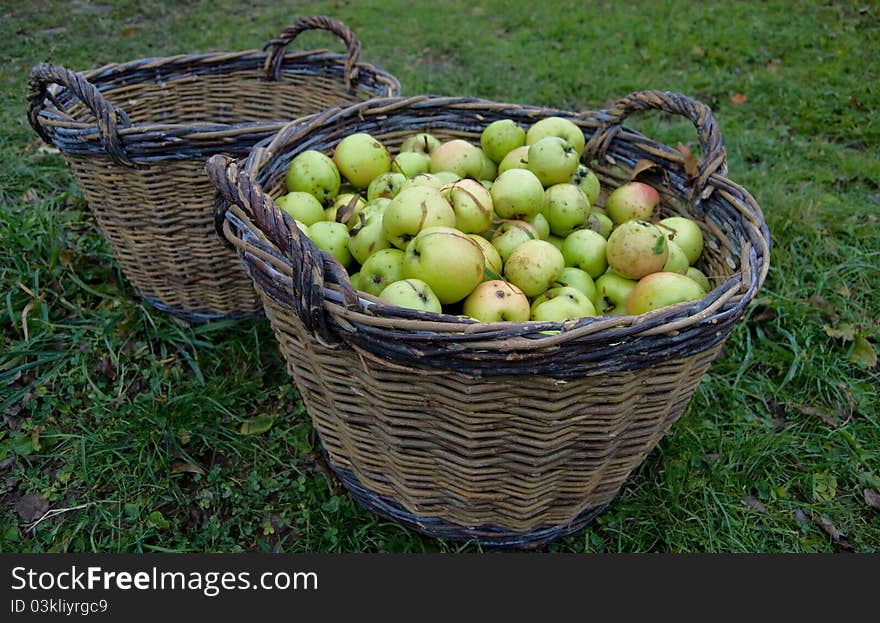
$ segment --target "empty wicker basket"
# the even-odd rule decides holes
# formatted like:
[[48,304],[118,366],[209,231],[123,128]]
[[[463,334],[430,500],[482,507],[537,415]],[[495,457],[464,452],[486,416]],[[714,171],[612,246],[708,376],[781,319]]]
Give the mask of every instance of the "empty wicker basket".
[[[216,153],[244,156],[255,143],[273,134],[293,119],[334,105],[399,94],[400,84],[394,76],[359,60],[360,44],[354,33],[339,21],[323,16],[303,17],[260,50],[148,58],[76,73],[55,65],[39,64],[31,72],[28,112],[30,123],[43,139],[60,149],[97,219],[126,278],[143,298],[159,309],[195,322],[261,312],[259,301],[236,256],[218,242],[213,221],[213,188],[204,175],[204,160]],[[343,39],[348,54],[331,53],[325,50],[287,51],[287,47],[303,30],[324,29]]]
[[[363,506],[428,535],[456,540],[473,540],[487,546],[536,546],[578,530],[611,503],[628,477],[680,416],[727,336],[762,285],[769,266],[769,234],[759,206],[746,190],[727,178],[724,150],[716,123],[707,107],[676,93],[645,91],[630,95],[605,111],[581,114],[465,98],[392,98],[328,110],[285,128],[273,140],[260,143],[243,162],[214,156],[207,169],[219,192],[224,236],[235,246],[251,276],[330,463],[344,485]],[[700,302],[681,304],[641,315],[578,319],[566,322],[478,323],[463,317],[404,310],[352,289],[344,269],[326,253],[319,251],[275,205],[272,198],[283,193],[283,174],[292,157],[309,147],[330,152],[343,135],[367,131],[393,149],[410,133],[428,130],[443,139],[462,138],[477,142],[482,129],[496,119],[511,118],[525,126],[549,114],[568,117],[582,128],[588,140],[584,160],[599,174],[605,193],[622,183],[640,159],[656,162],[654,184],[662,193],[664,213],[688,215],[701,223],[706,242],[701,268],[712,277],[713,290]],[[632,111],[658,109],[687,116],[697,127],[703,154],[697,175],[687,176],[681,153],[620,125]]]

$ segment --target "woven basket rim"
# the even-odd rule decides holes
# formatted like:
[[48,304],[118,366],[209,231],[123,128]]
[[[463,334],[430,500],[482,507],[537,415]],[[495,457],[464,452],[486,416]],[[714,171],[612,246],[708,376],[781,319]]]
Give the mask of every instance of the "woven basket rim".
[[[219,191],[218,204],[222,235],[235,246],[252,277],[260,270],[274,278],[279,296],[285,298],[308,327],[326,335],[331,317],[335,334],[354,339],[367,352],[384,340],[385,350],[408,362],[437,356],[439,352],[457,351],[458,361],[484,358],[487,351],[520,354],[525,362],[536,351],[551,353],[562,347],[641,342],[644,347],[659,348],[666,339],[703,338],[702,350],[723,339],[762,286],[769,269],[769,232],[760,207],[748,191],[727,178],[725,159],[706,154],[699,174],[706,182],[701,188],[685,175],[683,161],[678,172],[670,164],[665,172],[682,187],[690,185],[690,201],[705,208],[721,202],[739,202],[741,224],[752,239],[740,241],[739,264],[733,275],[710,291],[704,299],[663,308],[636,316],[598,316],[560,322],[533,321],[486,323],[465,317],[409,310],[392,306],[351,287],[345,269],[330,255],[318,249],[260,187],[275,173],[269,169],[283,157],[315,146],[323,132],[340,140],[348,120],[361,120],[371,114],[386,121],[403,110],[430,109],[478,112],[500,106],[523,114],[567,116],[593,132],[590,142],[596,150],[593,157],[623,160],[618,149],[622,143],[639,142],[662,153],[664,146],[620,124],[629,112],[658,106],[635,106],[631,103],[657,97],[665,106],[669,98],[694,103],[690,98],[669,92],[645,91],[631,94],[603,111],[578,112],[470,98],[427,95],[375,99],[349,106],[337,106],[287,125],[277,134],[255,145],[248,157],[237,161],[217,156],[209,160],[208,171]],[[404,337],[412,342],[402,346],[395,342]],[[699,105],[699,115],[707,114],[705,105]],[[316,276],[323,281],[316,287],[311,280]],[[301,255],[304,266],[294,265]],[[681,344],[671,350],[682,353]]]

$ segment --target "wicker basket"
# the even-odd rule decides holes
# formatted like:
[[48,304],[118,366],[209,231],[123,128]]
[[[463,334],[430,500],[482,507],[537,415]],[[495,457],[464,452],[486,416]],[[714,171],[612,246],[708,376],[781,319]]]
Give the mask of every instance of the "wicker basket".
[[[213,219],[213,189],[204,174],[204,160],[218,152],[242,157],[258,141],[272,135],[293,119],[336,105],[357,102],[376,96],[398,95],[401,87],[395,77],[359,60],[360,44],[354,33],[339,21],[321,15],[301,18],[260,50],[149,58],[77,73],[49,64],[35,65],[31,74],[28,115],[31,125],[44,140],[60,149],[89,203],[121,269],[136,291],[155,307],[194,322],[261,312],[255,291],[234,253],[218,244]],[[348,54],[337,54],[322,50],[291,52],[286,48],[303,30],[324,29],[343,39]]]
[[[611,502],[627,478],[679,417],[726,338],[762,285],[769,266],[769,234],[760,209],[749,193],[726,177],[726,160],[717,124],[706,106],[675,93],[648,91],[632,94],[605,111],[581,114],[471,99],[422,97],[385,99],[328,110],[285,128],[273,140],[259,144],[245,161],[213,157],[206,168],[219,191],[218,208],[226,209],[222,233],[234,245],[253,280],[330,463],[344,485],[363,506],[426,534],[453,540],[474,540],[486,546],[536,546],[580,529]],[[478,323],[466,318],[400,309],[352,288],[342,266],[312,244],[270,198],[283,192],[283,172],[294,155],[308,148],[330,151],[343,136],[356,130],[371,133],[393,150],[408,133],[428,130],[443,139],[464,138],[476,142],[482,129],[496,119],[511,118],[526,126],[547,115],[567,116],[582,128],[588,141],[584,159],[599,175],[605,193],[622,183],[639,160],[650,159],[659,171],[651,180],[662,194],[664,213],[687,215],[700,221],[706,242],[701,268],[712,277],[713,289],[704,299],[640,315],[581,319],[567,322]],[[697,175],[688,177],[681,153],[620,125],[632,111],[654,108],[684,115],[696,124],[703,154]]]

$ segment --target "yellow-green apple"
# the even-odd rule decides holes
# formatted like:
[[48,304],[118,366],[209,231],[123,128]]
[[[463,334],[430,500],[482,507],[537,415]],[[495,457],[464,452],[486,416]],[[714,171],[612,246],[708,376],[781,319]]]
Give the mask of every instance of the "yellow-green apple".
[[430,153],[430,172],[448,171],[454,173],[460,177],[467,177],[478,178],[482,168],[482,159],[478,147],[462,139],[452,139],[441,144]]
[[547,239],[550,243],[557,247],[561,252],[562,246],[564,242],[564,238],[555,235],[551,234]]
[[371,180],[367,187],[367,202],[382,197],[390,199],[394,197],[400,190],[407,178],[403,174],[389,171],[380,174]]
[[462,177],[456,173],[451,171],[439,171],[432,174],[436,180],[440,181],[441,187],[448,185],[462,179]]
[[316,150],[306,150],[296,155],[289,164],[285,174],[285,186],[288,192],[306,192],[316,197],[322,204],[326,205],[334,200],[338,193],[341,183],[340,173],[331,158]]
[[390,169],[393,172],[402,173],[407,179],[415,175],[429,172],[430,164],[430,158],[427,153],[412,151],[402,151],[392,159]]
[[684,274],[696,282],[708,293],[712,289],[709,281],[706,275],[696,267],[690,266]]
[[583,152],[585,147],[585,138],[583,132],[575,123],[568,119],[556,116],[550,116],[542,119],[531,125],[526,134],[526,145],[531,145],[545,137],[549,136],[553,136],[561,138],[567,141],[576,151],[579,157]]
[[607,239],[614,225],[610,218],[602,212],[594,208],[592,208],[587,218],[584,227],[595,231]]
[[601,190],[600,181],[594,172],[585,165],[580,164],[572,177],[571,182],[582,189],[587,196],[591,206],[596,204]]
[[308,193],[300,191],[296,191],[287,193],[276,200],[276,204],[284,211],[295,219],[300,221],[307,225],[324,220],[324,209],[320,202],[312,195]]
[[361,267],[360,274],[360,289],[377,297],[385,287],[394,282],[405,278],[403,267],[405,256],[405,252],[394,248],[384,248],[376,251],[365,259]]
[[444,185],[443,181],[435,175],[430,173],[421,173],[408,178],[401,188],[401,190],[414,186],[428,186],[439,189]]
[[491,243],[496,249],[502,259],[502,262],[506,262],[510,254],[520,245],[529,240],[540,239],[538,233],[532,225],[525,221],[517,220],[507,220],[502,222],[495,231],[491,239]]
[[511,119],[501,119],[490,123],[481,133],[480,140],[482,148],[488,157],[496,163],[500,163],[509,152],[525,144],[526,131]]
[[579,155],[573,146],[564,139],[554,136],[547,136],[531,144],[528,151],[527,168],[536,175],[545,188],[557,184],[568,182],[577,169],[579,162]]
[[479,149],[481,157],[481,162],[482,164],[480,172],[476,178],[480,180],[494,180],[498,173],[498,165],[488,157],[482,149]]
[[661,270],[665,272],[673,272],[685,275],[689,266],[688,259],[683,250],[673,240],[667,240],[668,252],[668,258]]
[[413,186],[402,190],[390,201],[383,213],[383,231],[386,239],[399,249],[404,249],[411,240],[425,227],[439,226],[455,227],[455,214],[451,206],[442,195],[439,190],[429,186]]
[[586,294],[572,287],[555,287],[548,290],[534,300],[531,306],[530,320],[563,322],[567,320],[597,315],[595,307]]
[[547,218],[551,233],[564,238],[570,234],[573,230],[584,226],[590,213],[590,204],[585,194],[579,187],[567,182],[553,185],[546,189],[544,213]]
[[345,224],[350,228],[355,226],[358,215],[366,204],[365,200],[359,194],[351,193],[340,193],[335,199],[332,205],[324,210],[323,220],[341,222]]
[[465,315],[482,322],[512,321],[516,322],[529,320],[530,314],[530,304],[527,296],[517,286],[502,280],[491,280],[480,283],[464,300],[462,310]]
[[502,159],[498,166],[498,173],[499,175],[510,169],[526,169],[528,164],[528,157],[529,145],[523,145],[512,150]]
[[416,310],[442,313],[442,307],[440,301],[427,283],[418,279],[411,278],[397,281],[390,284],[380,292],[379,297],[393,305]]
[[388,249],[391,245],[385,237],[382,224],[383,218],[381,211],[369,211],[365,210],[358,218],[359,223],[351,229],[348,244],[350,253],[358,263],[363,264],[373,254],[382,249]]
[[661,271],[668,258],[668,246],[666,237],[658,227],[646,221],[638,220],[630,220],[622,223],[613,230],[608,238],[606,255],[608,264],[615,272],[624,277],[637,280],[651,273]]
[[353,185],[358,188],[365,188],[377,176],[390,170],[391,160],[391,155],[382,143],[369,134],[360,132],[346,135],[337,145],[334,151],[333,160],[341,174]]
[[536,231],[540,239],[544,240],[548,240],[551,232],[549,223],[543,213],[538,212],[533,218],[528,221]]
[[607,241],[597,232],[587,229],[578,229],[566,236],[561,249],[566,265],[580,268],[589,274],[591,278],[595,278],[604,273],[607,267],[606,253]]
[[706,296],[706,292],[696,281],[682,274],[667,272],[655,272],[640,279],[630,294],[627,300],[627,310],[629,314],[636,315],[679,303],[699,300]]
[[484,281],[500,279],[502,274],[503,262],[498,250],[483,236],[476,234],[469,234],[467,235],[479,245],[483,253],[485,262],[484,275]]
[[606,199],[605,208],[606,214],[617,224],[632,220],[650,220],[658,208],[660,201],[660,196],[656,189],[644,183],[636,181],[632,181],[624,184],[615,189]]
[[466,234],[452,227],[436,226],[422,229],[406,246],[404,265],[404,273],[406,277],[420,279],[428,284],[442,304],[455,303],[463,299],[484,279],[485,260],[481,247]]
[[549,242],[541,240],[529,240],[516,247],[510,255],[504,265],[504,278],[517,287],[530,297],[536,296],[550,288],[560,275],[565,267],[565,263],[562,253]]
[[597,294],[596,307],[601,313],[611,315],[627,315],[626,300],[638,281],[622,277],[612,271],[608,271],[595,280]]
[[465,178],[443,187],[441,193],[451,206],[455,214],[455,227],[466,233],[477,233],[485,230],[492,224],[493,204],[490,192],[479,182],[473,179]]
[[575,267],[565,267],[554,283],[552,287],[572,287],[584,293],[598,309],[598,292],[594,281],[587,272]]
[[702,252],[704,244],[702,232],[698,224],[694,220],[684,217],[674,216],[661,219],[658,224],[663,231],[666,232],[669,240],[675,242],[684,252],[688,259],[689,264],[694,264],[699,258]]
[[499,175],[495,180],[490,190],[495,211],[501,219],[510,219],[529,220],[537,214],[542,211],[544,203],[544,188],[541,182],[534,173],[526,169],[510,169]]
[[412,151],[419,152],[425,154],[430,154],[441,144],[440,140],[430,133],[422,132],[406,137],[401,144],[399,152]]
[[347,266],[351,263],[352,257],[348,247],[349,233],[348,228],[342,223],[327,221],[319,221],[309,226],[309,237],[318,248],[329,253],[339,261],[342,266]]

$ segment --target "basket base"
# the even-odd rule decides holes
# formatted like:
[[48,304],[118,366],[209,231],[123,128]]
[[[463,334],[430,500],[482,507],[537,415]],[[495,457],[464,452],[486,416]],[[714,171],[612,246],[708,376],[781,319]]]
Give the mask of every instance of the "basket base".
[[364,486],[354,473],[334,465],[324,451],[324,460],[356,502],[363,507],[381,516],[394,521],[414,531],[429,537],[458,542],[468,542],[487,548],[504,548],[537,549],[551,542],[579,531],[591,522],[607,508],[610,503],[588,508],[572,521],[566,524],[542,528],[523,533],[492,526],[469,527],[455,524],[441,518],[416,516],[405,509],[393,499],[375,493]]
[[224,320],[257,320],[263,317],[262,313],[241,312],[225,313],[214,312],[209,310],[189,310],[176,306],[170,306],[163,303],[156,298],[137,293],[140,298],[162,313],[168,314],[191,324],[202,324]]

